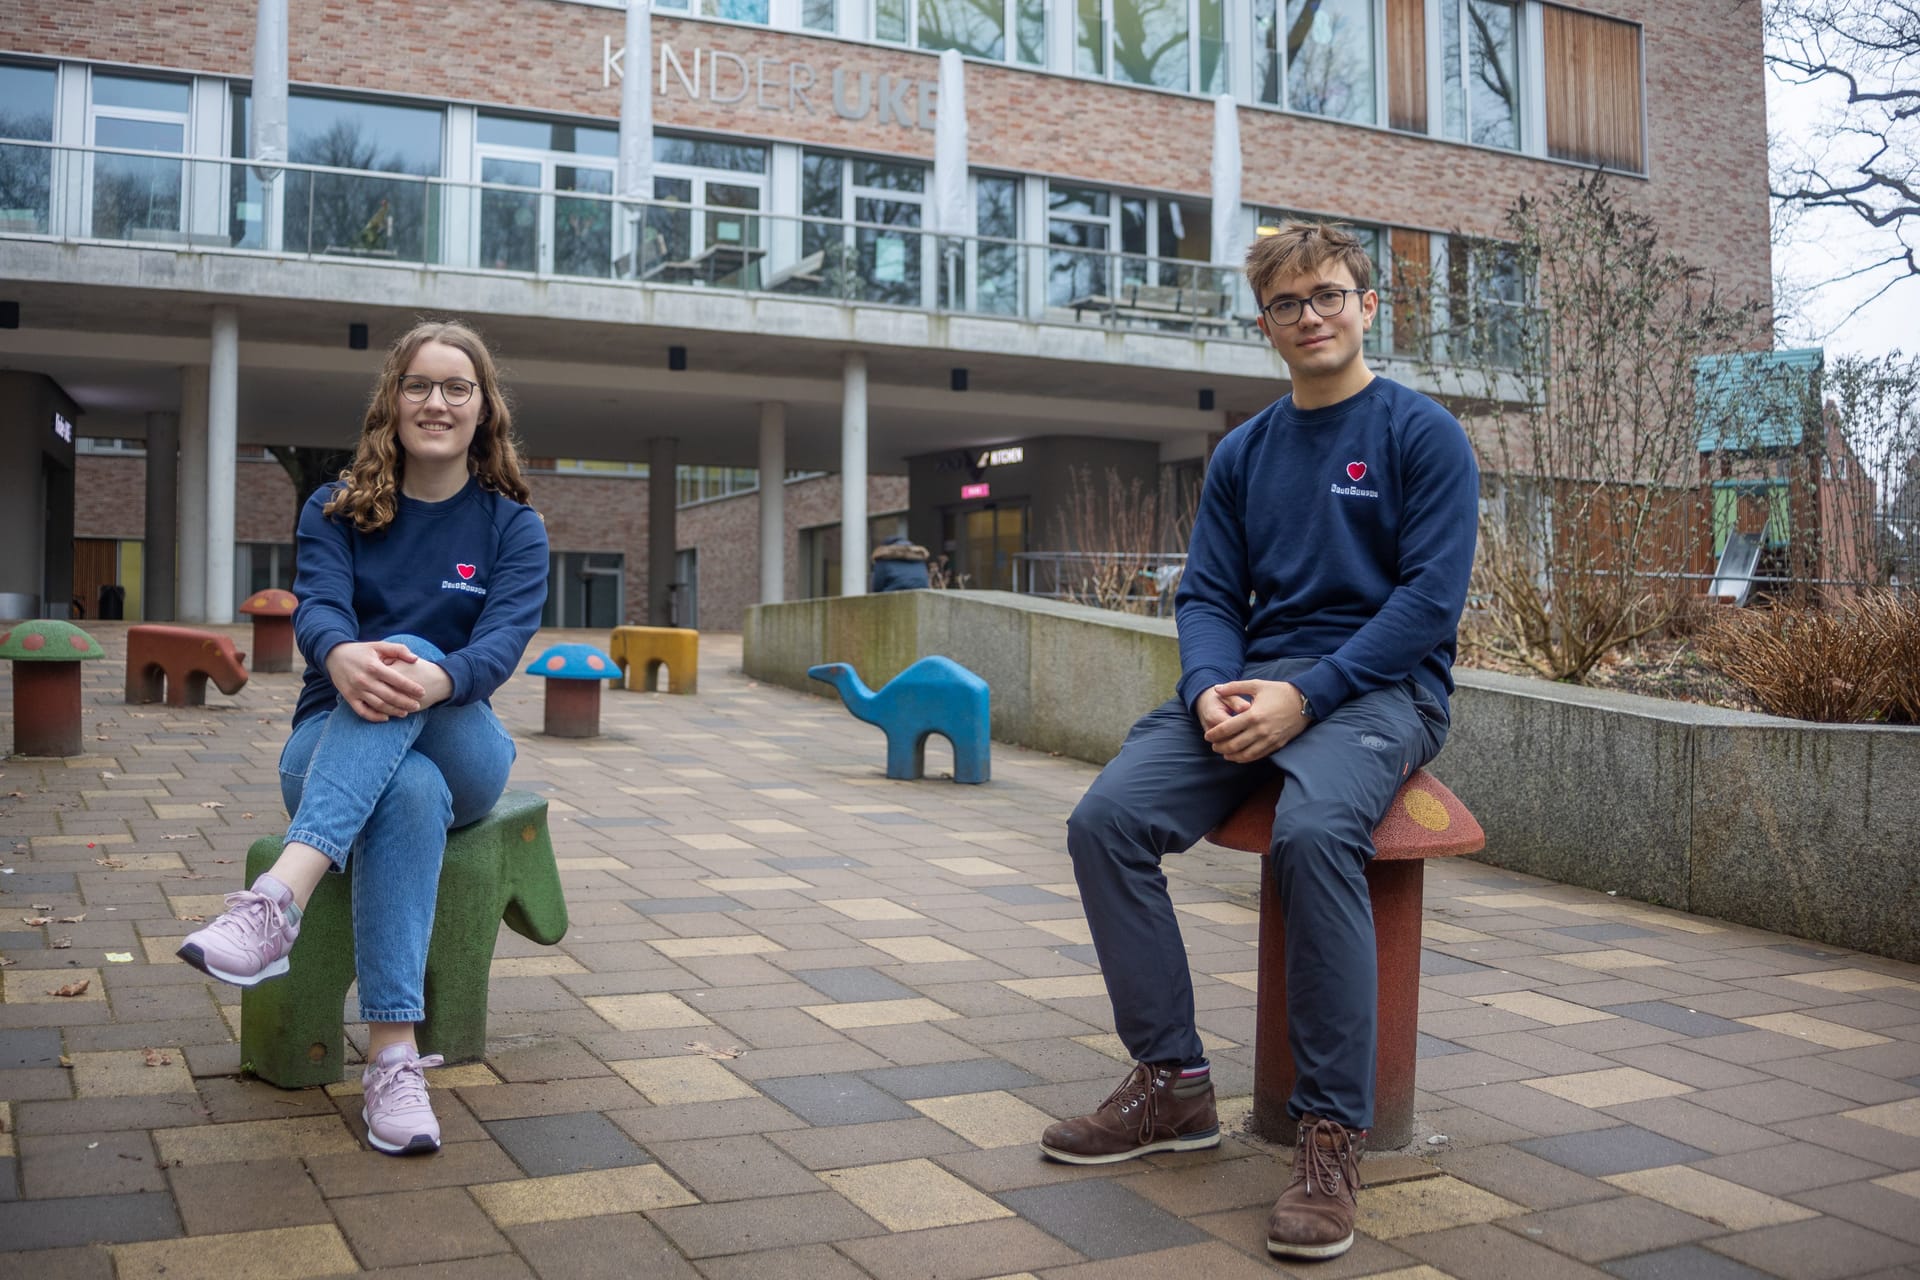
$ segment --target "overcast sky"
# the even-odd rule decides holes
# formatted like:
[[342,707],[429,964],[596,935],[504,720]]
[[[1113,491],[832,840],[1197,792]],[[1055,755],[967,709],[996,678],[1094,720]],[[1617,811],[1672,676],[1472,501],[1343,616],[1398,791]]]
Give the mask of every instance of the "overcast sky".
[[[1857,280],[1824,285],[1807,296],[1797,318],[1791,316],[1782,343],[1791,347],[1822,345],[1832,354],[1882,354],[1899,348],[1911,355],[1920,349],[1920,279],[1905,278],[1849,319],[1843,319],[1901,271],[1889,266]],[[1842,210],[1816,210],[1803,215],[1790,243],[1774,245],[1775,278],[1801,284],[1833,280],[1889,254],[1891,236],[1875,233],[1855,214]],[[1768,72],[1769,129],[1778,133],[1803,136],[1845,96],[1835,88],[1787,85]],[[1788,305],[1784,291],[1776,305]]]

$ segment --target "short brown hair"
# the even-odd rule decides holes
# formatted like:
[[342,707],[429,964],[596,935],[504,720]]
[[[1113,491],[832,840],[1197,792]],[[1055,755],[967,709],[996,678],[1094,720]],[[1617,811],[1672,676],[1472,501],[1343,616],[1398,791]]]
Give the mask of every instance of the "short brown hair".
[[1364,245],[1343,223],[1288,221],[1272,234],[1259,237],[1248,250],[1244,271],[1258,303],[1266,302],[1266,291],[1279,278],[1315,271],[1330,261],[1347,267],[1355,286],[1363,290],[1372,288],[1373,265]]

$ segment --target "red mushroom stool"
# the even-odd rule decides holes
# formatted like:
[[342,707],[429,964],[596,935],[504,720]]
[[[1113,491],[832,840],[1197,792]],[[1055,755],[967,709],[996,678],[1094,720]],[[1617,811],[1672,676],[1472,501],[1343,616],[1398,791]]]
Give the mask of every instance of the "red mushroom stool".
[[[1385,817],[1372,834],[1377,853],[1366,869],[1375,929],[1378,976],[1378,1028],[1374,1124],[1367,1141],[1370,1149],[1385,1150],[1404,1145],[1412,1136],[1419,990],[1424,859],[1474,854],[1485,847],[1485,834],[1476,819],[1442,783],[1421,769],[1402,786]],[[1252,1129],[1265,1137],[1291,1146],[1297,1126],[1285,1109],[1296,1079],[1288,1040],[1283,921],[1275,877],[1262,861]],[[1247,799],[1207,837],[1217,845],[1265,855],[1270,852],[1273,817],[1282,784],[1277,776]]]
[[82,702],[81,662],[101,658],[99,645],[81,629],[65,621],[45,619],[0,625],[0,658],[13,662],[14,755],[63,757],[81,754]]
[[548,736],[575,738],[598,736],[602,684],[610,679],[618,679],[622,674],[609,655],[589,644],[569,643],[551,646],[525,669],[525,673],[546,678],[544,731]]
[[253,619],[253,671],[257,673],[284,673],[292,670],[293,638],[292,618],[299,602],[291,592],[280,589],[267,589],[254,594],[240,606],[239,612]]

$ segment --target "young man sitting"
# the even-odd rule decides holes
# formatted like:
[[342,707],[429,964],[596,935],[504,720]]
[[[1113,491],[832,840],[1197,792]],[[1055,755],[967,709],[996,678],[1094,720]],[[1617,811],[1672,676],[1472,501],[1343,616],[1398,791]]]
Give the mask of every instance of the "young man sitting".
[[1380,308],[1365,247],[1338,226],[1291,223],[1252,246],[1245,264],[1265,335],[1291,372],[1292,392],[1229,433],[1213,453],[1175,605],[1183,670],[1176,697],[1143,717],[1068,819],[1068,845],[1120,1035],[1138,1065],[1094,1113],[1049,1126],[1040,1145],[1050,1158],[1104,1164],[1156,1151],[1210,1148],[1220,1141],[1212,1085],[1196,1026],[1188,962],[1159,861],[1195,843],[1278,768],[1283,775],[1270,859],[1285,917],[1287,1005],[1297,1083],[1287,1107],[1300,1124],[1291,1180],[1269,1217],[1268,1250],[1284,1258],[1333,1258],[1352,1246],[1359,1148],[1372,1121],[1377,1023],[1375,943],[1365,874],[1373,832],[1405,778],[1438,754],[1447,733],[1451,665],[1475,547],[1479,475],[1464,429],[1439,403],[1368,370],[1362,343]]

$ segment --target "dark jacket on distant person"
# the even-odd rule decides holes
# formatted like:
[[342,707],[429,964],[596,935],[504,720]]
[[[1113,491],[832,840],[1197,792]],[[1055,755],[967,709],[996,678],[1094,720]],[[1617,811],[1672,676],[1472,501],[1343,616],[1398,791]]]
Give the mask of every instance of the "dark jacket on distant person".
[[869,592],[875,593],[926,588],[930,586],[928,567],[929,553],[926,548],[908,542],[905,538],[895,537],[888,540],[873,550]]

